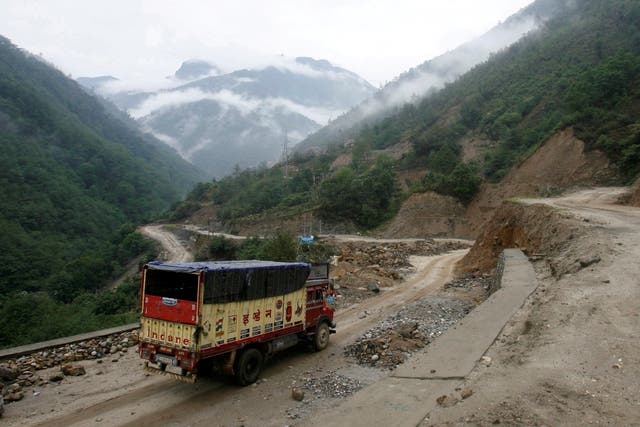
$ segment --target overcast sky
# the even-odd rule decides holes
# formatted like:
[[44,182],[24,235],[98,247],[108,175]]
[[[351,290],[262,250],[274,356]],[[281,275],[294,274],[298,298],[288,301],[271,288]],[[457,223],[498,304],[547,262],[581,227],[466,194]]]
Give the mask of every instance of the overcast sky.
[[376,1],[354,0],[198,0],[169,1],[165,0],[0,0],[0,34],[11,39],[13,43],[43,57],[74,77],[108,75],[131,81],[161,78],[173,74],[184,59],[197,58],[210,60],[226,71],[259,63],[272,55],[308,56],[329,61],[357,73],[376,86],[385,83],[404,71],[480,35],[528,4],[533,0],[382,0]]

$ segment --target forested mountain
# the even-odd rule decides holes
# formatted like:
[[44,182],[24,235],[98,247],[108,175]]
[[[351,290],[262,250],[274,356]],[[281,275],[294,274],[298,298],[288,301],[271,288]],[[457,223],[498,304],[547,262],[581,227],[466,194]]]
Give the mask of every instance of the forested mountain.
[[493,54],[506,48],[526,34],[542,25],[563,7],[563,1],[553,0],[538,1],[523,9],[481,36],[437,57],[427,60],[421,64],[403,73],[387,84],[382,89],[304,140],[296,148],[297,152],[311,149],[324,150],[331,144],[341,144],[354,137],[366,126],[372,125],[386,117],[396,114],[403,105],[409,103],[415,104],[452,82],[478,64],[486,60]]
[[41,339],[102,325],[90,311],[84,318],[65,319],[63,315],[78,311],[80,306],[64,305],[103,287],[106,281],[119,271],[122,265],[141,253],[146,246],[141,237],[134,232],[134,225],[154,217],[181,198],[203,175],[164,144],[137,131],[134,123],[126,123],[110,114],[101,101],[89,95],[78,84],[38,58],[15,47],[9,40],[0,37],[0,197],[0,316],[0,346],[35,338]]
[[[499,52],[422,101],[406,104],[394,114],[365,126],[321,155],[297,153],[293,160],[296,173],[287,180],[278,169],[247,171],[206,186],[199,186],[182,207],[183,214],[203,203],[214,202],[218,218],[230,224],[244,216],[267,212],[290,212],[310,210],[327,219],[350,221],[363,228],[375,227],[392,215],[400,193],[384,177],[393,176],[393,170],[421,172],[422,177],[409,183],[409,192],[431,190],[453,196],[466,203],[472,200],[482,180],[498,181],[515,164],[560,130],[572,127],[578,137],[585,141],[588,149],[601,149],[620,171],[621,180],[630,180],[640,172],[640,2],[625,0],[585,0],[552,2],[537,0],[527,10],[551,10],[544,24],[508,48]],[[463,149],[474,141],[480,141],[473,156],[463,156]],[[243,188],[241,196],[233,189]],[[375,188],[374,182],[385,183]]]
[[293,59],[277,58],[278,63],[260,68],[239,70],[222,74],[216,66],[203,61],[193,60],[183,63],[172,79],[174,87],[153,92],[114,91],[105,79],[102,85],[96,85],[96,79],[82,78],[77,81],[97,91],[128,112],[156,136],[177,149],[182,156],[212,176],[219,177],[229,174],[235,166],[253,167],[263,162],[273,162],[280,158],[285,140],[292,146],[309,134],[373,93],[374,88],[360,77],[325,60],[300,57]]

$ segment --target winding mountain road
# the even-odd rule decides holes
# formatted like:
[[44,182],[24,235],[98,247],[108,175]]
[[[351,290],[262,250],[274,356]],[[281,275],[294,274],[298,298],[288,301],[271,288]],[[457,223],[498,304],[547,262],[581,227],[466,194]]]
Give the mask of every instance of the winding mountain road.
[[[62,383],[45,385],[37,397],[28,396],[24,400],[11,405],[11,410],[4,420],[8,426],[38,425],[47,427],[85,425],[100,423],[107,425],[154,426],[160,425],[177,426],[242,425],[283,426],[293,421],[286,415],[295,402],[291,400],[291,386],[311,373],[328,372],[340,369],[363,369],[356,374],[364,383],[374,381],[385,373],[377,370],[352,367],[343,356],[344,347],[377,322],[396,312],[405,304],[437,291],[450,279],[456,262],[464,256],[467,250],[460,250],[442,255],[410,257],[417,271],[406,280],[393,288],[386,288],[378,295],[350,306],[336,313],[338,331],[332,338],[328,350],[312,354],[302,349],[295,349],[278,355],[265,366],[260,383],[249,387],[239,387],[227,379],[202,378],[195,384],[187,384],[163,377],[150,375],[143,371],[141,361],[133,348],[122,357],[100,363],[94,360],[81,362],[88,374],[82,377],[67,377]],[[192,259],[191,255],[171,233],[156,225],[141,228],[144,234],[161,242],[170,261],[184,261]],[[330,404],[320,398],[314,405]]]
[[167,261],[174,262],[188,262],[193,260],[193,256],[178,240],[174,234],[169,231],[165,230],[163,225],[148,225],[139,228],[141,233],[157,241],[162,245],[163,249],[162,257]]

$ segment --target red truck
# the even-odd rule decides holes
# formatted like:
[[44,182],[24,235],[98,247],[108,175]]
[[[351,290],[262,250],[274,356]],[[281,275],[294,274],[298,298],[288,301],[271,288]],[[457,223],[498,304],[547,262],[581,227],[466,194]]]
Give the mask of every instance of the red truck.
[[171,263],[154,261],[145,265],[142,272],[141,295],[142,308],[139,353],[148,371],[195,383],[199,371],[212,371],[234,375],[239,384],[247,385],[256,381],[267,357],[305,341],[318,351],[327,347],[331,333],[335,333],[334,310],[328,300],[330,293],[329,264],[311,264],[298,262],[246,261]]

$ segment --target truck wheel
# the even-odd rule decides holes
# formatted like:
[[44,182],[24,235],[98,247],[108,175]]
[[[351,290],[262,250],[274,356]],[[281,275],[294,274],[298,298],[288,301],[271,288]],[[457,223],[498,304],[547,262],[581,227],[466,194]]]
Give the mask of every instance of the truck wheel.
[[326,322],[325,324],[324,322],[317,326],[317,327],[314,339],[314,345],[315,351],[321,351],[325,349],[328,345],[330,336],[330,332],[329,327]]
[[243,352],[238,360],[235,374],[236,380],[240,385],[245,386],[254,383],[257,379],[261,371],[264,357],[261,352],[253,347]]

